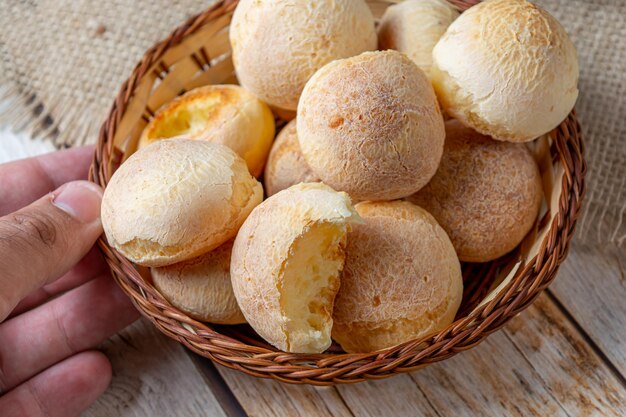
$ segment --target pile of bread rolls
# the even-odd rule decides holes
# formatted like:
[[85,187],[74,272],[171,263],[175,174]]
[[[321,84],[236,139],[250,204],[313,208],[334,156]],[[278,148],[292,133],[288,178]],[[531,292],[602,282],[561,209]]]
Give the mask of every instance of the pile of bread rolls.
[[[135,264],[151,267],[153,284],[170,303],[197,320],[222,324],[248,323],[265,341],[286,352],[321,353],[335,340],[346,352],[367,352],[383,349],[439,331],[452,323],[462,302],[463,288],[460,262],[488,262],[512,251],[535,225],[543,198],[540,171],[525,144],[557,127],[572,109],[577,97],[578,66],[575,48],[559,23],[545,11],[525,0],[487,0],[460,14],[444,0],[407,0],[388,8],[378,24],[364,0],[240,0],[229,27],[233,61],[240,85],[210,85],[188,92],[161,108],[143,131],[138,149],[113,175],[103,195],[102,220],[108,243]],[[276,137],[275,115],[296,115]]]

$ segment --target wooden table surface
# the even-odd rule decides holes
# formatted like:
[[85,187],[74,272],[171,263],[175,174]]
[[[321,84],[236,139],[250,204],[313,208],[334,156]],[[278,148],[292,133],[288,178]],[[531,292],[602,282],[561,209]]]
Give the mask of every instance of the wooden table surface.
[[[106,342],[101,348],[113,362],[114,378],[107,392],[84,413],[84,417],[235,416],[578,416],[626,416],[626,248],[584,246],[575,242],[555,282],[526,310],[475,348],[421,370],[384,380],[332,387],[297,386],[252,377],[217,365],[188,351],[177,343],[161,334],[145,319],[140,320]],[[47,149],[47,145],[26,144],[0,130],[0,162]]]

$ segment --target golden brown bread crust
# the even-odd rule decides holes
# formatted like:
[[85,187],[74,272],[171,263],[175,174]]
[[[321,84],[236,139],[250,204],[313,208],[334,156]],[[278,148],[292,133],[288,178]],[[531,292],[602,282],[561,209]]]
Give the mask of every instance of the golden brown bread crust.
[[537,219],[542,197],[542,185],[539,170],[531,154],[524,145],[497,141],[482,135],[454,120],[446,122],[446,140],[441,164],[433,179],[420,191],[407,199],[429,211],[449,235],[461,260],[469,262],[485,262],[498,258],[515,248],[530,230]]
[[487,0],[469,9],[453,22],[433,50],[433,64],[431,76],[438,97],[445,111],[466,125],[494,138],[514,142],[525,142],[547,133],[561,123],[572,109],[578,95],[577,85],[579,72],[576,50],[564,29],[554,17],[539,7],[525,0]]
[[296,126],[296,120],[291,120],[282,130],[276,138],[269,155],[264,174],[264,187],[268,196],[274,195],[278,192],[291,186],[303,182],[303,183],[320,182],[319,177],[311,170],[302,154],[297,137]]
[[154,287],[173,305],[197,320],[220,324],[236,324],[245,323],[245,319],[236,301],[232,288],[230,273],[230,264],[233,239],[215,249],[198,257],[172,265],[151,269]]
[[210,85],[191,90],[161,107],[143,131],[139,143],[140,149],[156,141],[174,137],[183,136],[189,139],[204,140],[225,145],[232,149],[245,160],[252,174],[257,177],[261,174],[275,134],[275,125],[272,113],[268,106],[243,88],[236,85]]
[[[140,147],[146,146],[155,141],[160,139],[171,138],[169,131],[176,127],[181,130],[186,130],[187,126],[183,123],[176,123],[176,120],[171,119],[185,111],[193,104],[209,101],[211,105],[206,105],[204,115],[207,124],[218,121],[225,112],[229,110],[230,106],[235,106],[240,102],[239,86],[229,86],[211,85],[195,89],[175,98],[161,107],[156,113],[154,117],[146,127],[142,133],[140,141]],[[200,130],[191,135],[187,134],[189,139],[198,139],[202,134],[204,130]]]
[[449,239],[433,217],[421,208],[405,201],[386,202],[363,202],[355,206],[364,223],[354,225],[348,236],[345,264],[341,279],[341,286],[335,302],[332,337],[348,352],[369,352],[393,346],[437,331],[451,323],[461,302],[463,287],[460,264]]
[[376,50],[377,42],[373,15],[364,0],[321,0],[294,3],[290,0],[241,0],[235,10],[230,28],[230,37],[233,53],[233,61],[240,84],[269,104],[287,110],[296,110],[299,97],[306,82],[318,69],[333,60],[353,56],[367,50]]
[[239,227],[254,207],[262,201],[263,193],[261,184],[250,174],[244,161],[228,147],[214,143],[179,138],[159,141],[134,153],[114,173],[104,192],[102,204],[102,224],[109,244],[133,262],[147,266],[164,266],[192,258],[216,248],[235,236]]
[[297,123],[298,137],[302,151],[309,166],[323,181],[335,189],[345,191],[356,200],[388,200],[410,195],[425,185],[435,172],[443,150],[444,132],[443,119],[429,80],[419,68],[404,55],[396,51],[367,52],[355,57],[332,62],[317,72],[306,85],[299,104]]

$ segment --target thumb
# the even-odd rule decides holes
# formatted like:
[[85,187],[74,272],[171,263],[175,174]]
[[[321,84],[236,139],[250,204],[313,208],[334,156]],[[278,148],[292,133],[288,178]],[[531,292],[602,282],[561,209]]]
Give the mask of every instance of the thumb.
[[53,192],[43,197],[25,208],[0,218],[0,322],[4,319],[22,298],[43,285],[56,279],[72,268],[89,250],[102,232],[100,217],[100,208],[102,193],[101,187],[88,181],[76,181],[65,184]]

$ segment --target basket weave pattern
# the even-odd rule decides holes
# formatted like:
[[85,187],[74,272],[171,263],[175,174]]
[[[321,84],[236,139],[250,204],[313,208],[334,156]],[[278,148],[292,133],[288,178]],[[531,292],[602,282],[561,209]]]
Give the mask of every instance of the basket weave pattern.
[[[514,252],[492,263],[463,265],[464,291],[463,303],[454,323],[439,333],[378,352],[348,355],[335,345],[325,354],[295,354],[278,351],[266,343],[247,326],[213,326],[196,321],[169,304],[151,284],[146,270],[133,264],[109,246],[103,237],[99,244],[111,268],[113,277],[143,315],[150,319],[162,332],[196,352],[221,364],[255,376],[272,378],[286,382],[328,385],[383,378],[399,373],[412,371],[433,362],[443,360],[475,346],[525,308],[550,284],[566,256],[584,194],[585,165],[581,131],[574,111],[553,132],[529,145],[538,162],[544,181],[545,206],[534,230]],[[160,106],[188,90],[205,84],[236,83],[228,39],[228,27],[237,0],[223,0],[204,12],[191,18],[165,39],[149,49],[121,88],[106,120],[102,126],[90,174],[91,180],[105,187],[116,167],[134,151],[141,131]],[[376,17],[380,17],[385,8],[396,1],[368,1]],[[478,1],[450,1],[462,11]]]

